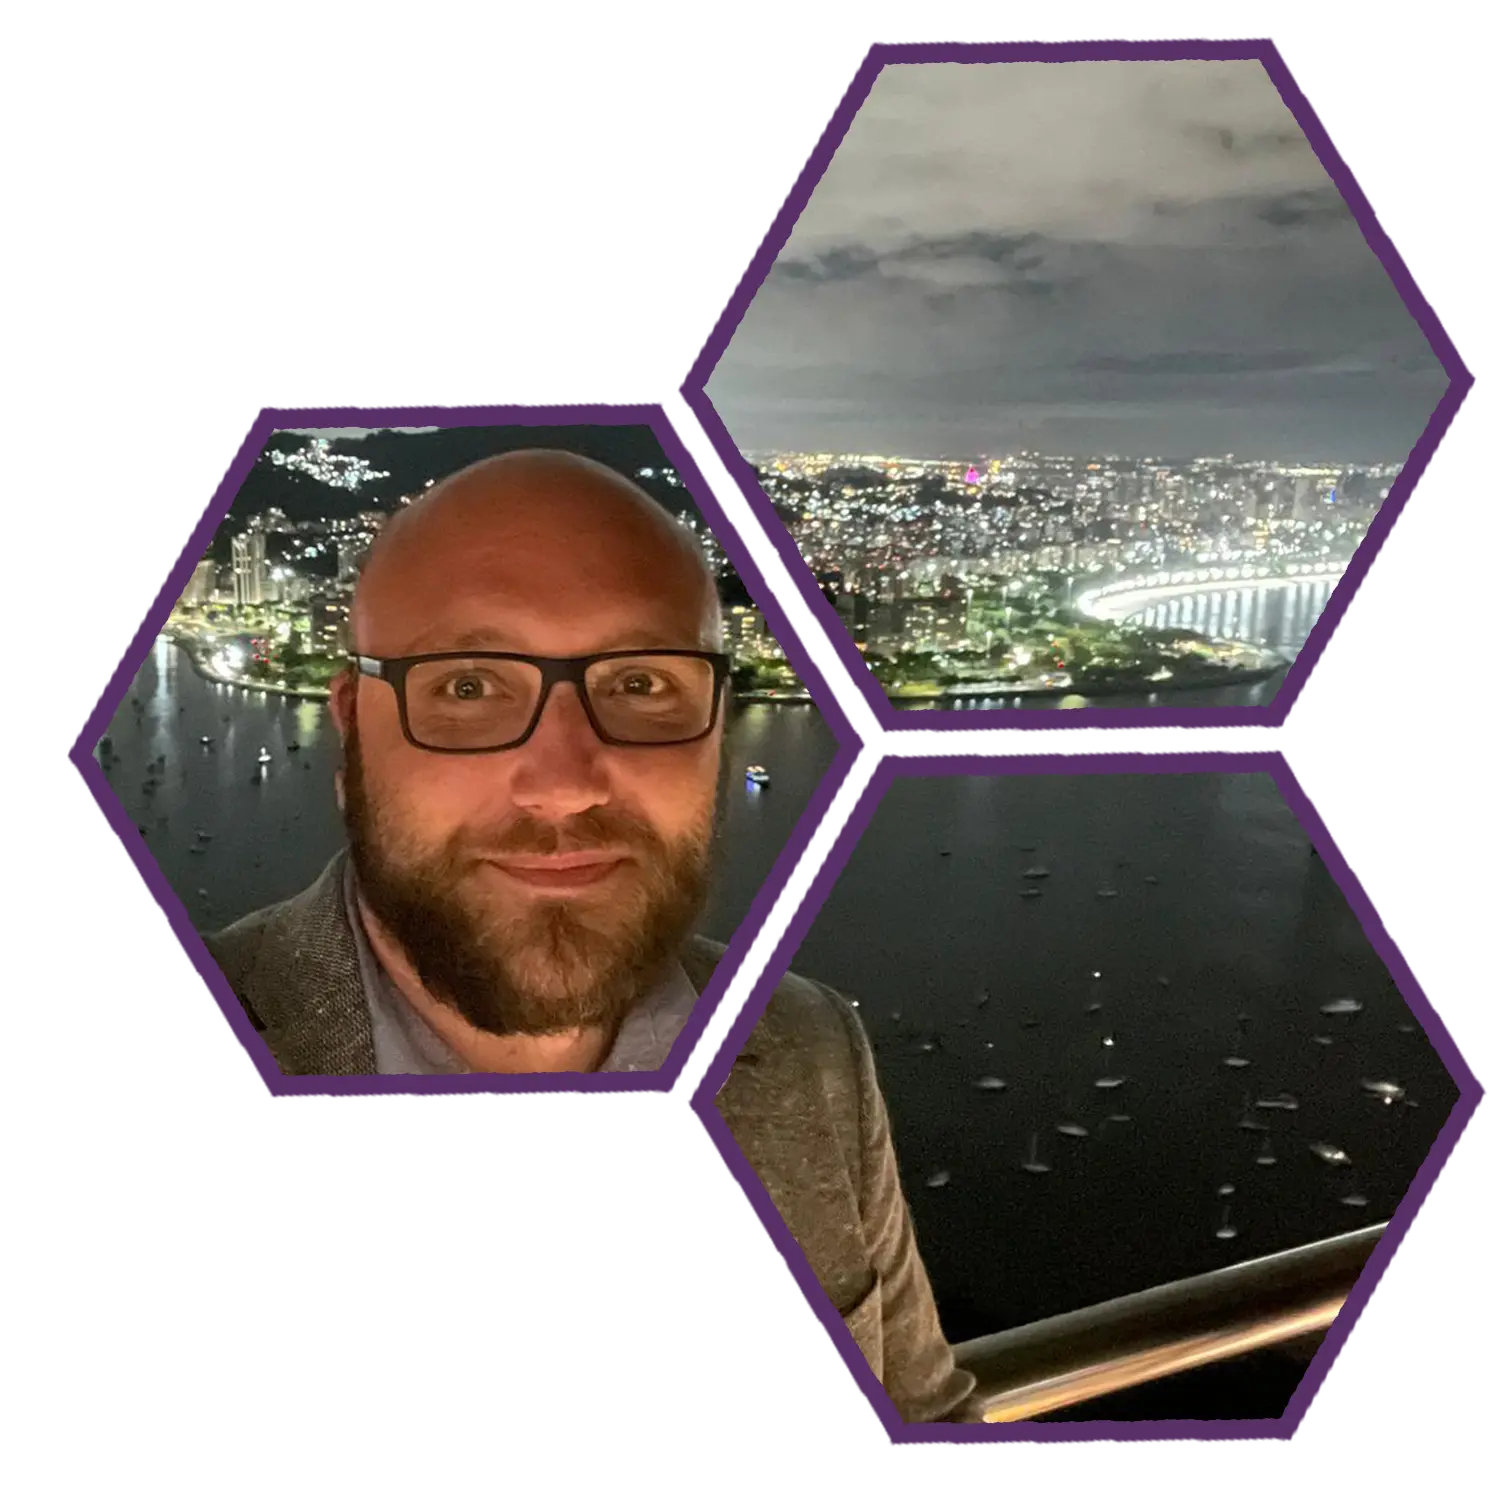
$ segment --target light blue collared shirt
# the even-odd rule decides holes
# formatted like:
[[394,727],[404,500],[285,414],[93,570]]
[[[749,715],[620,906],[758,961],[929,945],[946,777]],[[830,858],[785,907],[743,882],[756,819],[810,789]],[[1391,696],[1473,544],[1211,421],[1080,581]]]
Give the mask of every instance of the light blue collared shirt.
[[[422,1075],[465,1074],[473,1072],[400,993],[369,945],[359,910],[353,863],[345,864],[343,895],[358,954],[362,984],[370,1012],[377,1071],[379,1075]],[[596,1072],[652,1071],[661,1068],[699,997],[680,963],[674,963],[664,980],[648,993],[622,1022],[613,1045]]]

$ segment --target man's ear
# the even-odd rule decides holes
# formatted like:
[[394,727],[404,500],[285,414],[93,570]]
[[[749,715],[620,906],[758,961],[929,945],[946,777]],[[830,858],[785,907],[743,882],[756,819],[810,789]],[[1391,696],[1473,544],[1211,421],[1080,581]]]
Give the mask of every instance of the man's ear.
[[[354,722],[356,697],[358,688],[358,674],[351,668],[345,668],[330,681],[330,710],[345,750],[343,761],[347,761],[347,750],[350,732]],[[334,785],[336,803],[341,813],[345,810],[344,764],[342,760],[335,772]]]
[[358,684],[358,675],[352,667],[346,667],[330,680],[330,709],[341,739],[347,739],[349,725],[353,722]]

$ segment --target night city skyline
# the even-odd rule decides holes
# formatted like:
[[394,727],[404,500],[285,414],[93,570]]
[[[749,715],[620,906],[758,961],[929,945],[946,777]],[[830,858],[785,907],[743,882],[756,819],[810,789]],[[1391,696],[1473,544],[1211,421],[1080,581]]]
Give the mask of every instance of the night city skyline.
[[1280,95],[1259,62],[900,64],[883,69],[710,379],[707,391],[741,450],[997,459],[1016,452],[1188,460],[1216,454],[1284,462],[1389,464],[1407,457],[1447,385],[1440,365]]

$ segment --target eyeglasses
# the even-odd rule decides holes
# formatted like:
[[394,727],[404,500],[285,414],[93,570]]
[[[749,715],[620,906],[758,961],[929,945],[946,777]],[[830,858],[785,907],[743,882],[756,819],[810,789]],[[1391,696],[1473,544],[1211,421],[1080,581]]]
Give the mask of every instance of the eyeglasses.
[[600,740],[611,746],[665,746],[689,743],[707,737],[717,722],[722,688],[731,667],[726,654],[696,651],[608,651],[584,657],[555,658],[506,653],[441,653],[385,659],[355,655],[350,657],[360,674],[387,681],[395,692],[403,733],[412,746],[440,753],[483,753],[516,748],[533,735],[553,686],[574,683],[589,722]]

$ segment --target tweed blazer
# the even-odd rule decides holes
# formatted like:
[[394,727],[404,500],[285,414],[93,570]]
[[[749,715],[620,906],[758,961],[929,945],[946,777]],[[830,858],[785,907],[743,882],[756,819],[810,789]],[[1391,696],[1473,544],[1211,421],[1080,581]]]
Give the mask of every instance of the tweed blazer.
[[[853,1006],[831,989],[788,973],[781,981],[716,1098],[721,1115],[868,1363],[906,1421],[968,1420],[972,1377],[955,1367],[915,1240],[868,1041]],[[302,1075],[374,1075],[377,1070],[371,1022],[341,887],[346,853],[338,854],[308,890],[204,937],[205,943],[284,1073]],[[700,995],[724,951],[722,945],[695,936],[679,958]]]

